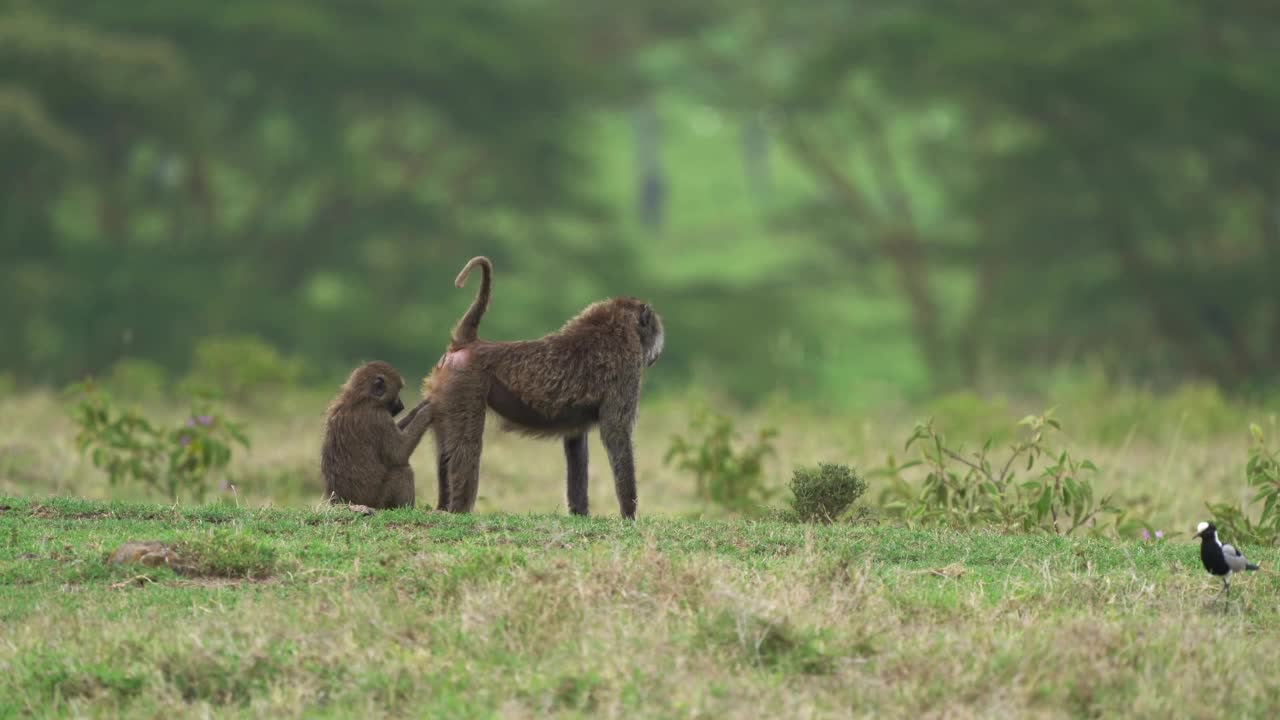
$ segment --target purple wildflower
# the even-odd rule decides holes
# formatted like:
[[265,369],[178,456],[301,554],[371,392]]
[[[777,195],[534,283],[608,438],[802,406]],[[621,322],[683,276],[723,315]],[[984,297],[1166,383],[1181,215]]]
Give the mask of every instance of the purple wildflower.
[[1162,539],[1164,536],[1164,534],[1162,530],[1157,530],[1155,533],[1155,537],[1158,539]]
[[211,425],[212,421],[212,417],[208,415],[202,415],[197,417],[197,421],[200,425],[205,426]]
[[194,427],[195,422],[194,418],[188,418],[186,421],[186,427]]
[[185,434],[179,437],[179,444],[184,447],[190,444],[191,438]]
[[1141,532],[1141,537],[1144,542],[1150,539],[1150,533],[1145,527]]

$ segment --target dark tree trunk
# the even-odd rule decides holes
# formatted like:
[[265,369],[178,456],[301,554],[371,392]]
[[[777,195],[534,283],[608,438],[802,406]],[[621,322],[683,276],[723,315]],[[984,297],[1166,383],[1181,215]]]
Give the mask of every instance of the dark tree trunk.
[[661,230],[665,220],[667,184],[660,157],[659,119],[651,98],[646,98],[632,111],[636,162],[638,170],[637,199],[637,211],[642,225],[654,230]]

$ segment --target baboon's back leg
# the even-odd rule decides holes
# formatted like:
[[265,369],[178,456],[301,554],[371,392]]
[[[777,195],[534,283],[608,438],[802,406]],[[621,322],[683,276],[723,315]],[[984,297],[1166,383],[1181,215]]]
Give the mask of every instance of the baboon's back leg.
[[387,486],[383,506],[388,508],[407,507],[415,507],[416,495],[413,471],[409,468],[401,468],[393,472]]
[[580,434],[566,437],[563,441],[567,467],[567,496],[570,514],[587,516],[589,502],[588,493],[588,437],[585,432]]
[[637,494],[631,436],[632,422],[630,416],[602,418],[600,425],[601,438],[606,449],[614,477],[616,493],[622,518],[634,519],[637,506]]
[[484,393],[479,393],[474,399],[466,398],[470,402],[465,406],[454,404],[448,424],[444,431],[446,436],[445,453],[447,457],[448,495],[449,502],[448,507],[451,512],[472,512],[478,492],[480,457],[482,452],[486,410]]
[[436,448],[438,492],[437,510],[445,511],[449,509],[449,465],[447,451],[447,438],[441,424],[433,425],[433,432]]

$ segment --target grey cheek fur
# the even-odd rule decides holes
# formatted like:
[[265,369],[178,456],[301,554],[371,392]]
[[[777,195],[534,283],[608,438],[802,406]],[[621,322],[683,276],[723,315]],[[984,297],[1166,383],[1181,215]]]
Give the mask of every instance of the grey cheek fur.
[[660,331],[656,337],[652,345],[647,354],[646,359],[648,365],[653,365],[659,357],[664,349],[665,333]]

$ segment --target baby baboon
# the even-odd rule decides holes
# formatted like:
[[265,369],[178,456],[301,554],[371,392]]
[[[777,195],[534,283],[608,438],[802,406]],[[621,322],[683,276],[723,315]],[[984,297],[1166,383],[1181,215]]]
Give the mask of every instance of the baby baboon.
[[321,467],[324,478],[326,499],[379,509],[411,506],[415,505],[415,484],[409,459],[433,419],[430,401],[425,399],[397,424],[394,418],[405,408],[399,396],[404,383],[400,375],[389,363],[374,360],[355,369],[328,408],[326,434],[322,448]]
[[479,265],[483,272],[481,289],[454,331],[449,349],[423,384],[424,395],[430,399],[434,416],[433,433],[437,444],[438,508],[456,512],[471,512],[477,497],[486,408],[494,410],[504,421],[503,428],[536,437],[562,438],[567,466],[567,496],[570,513],[588,515],[587,432],[597,424],[611,464],[621,516],[634,519],[637,501],[631,437],[637,413],[643,372],[657,361],[665,345],[662,320],[649,304],[630,297],[616,297],[590,305],[557,331],[536,340],[505,342],[481,341],[476,335],[479,322],[489,303],[492,267],[485,257],[471,259],[454,284],[461,288],[471,269]]

